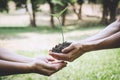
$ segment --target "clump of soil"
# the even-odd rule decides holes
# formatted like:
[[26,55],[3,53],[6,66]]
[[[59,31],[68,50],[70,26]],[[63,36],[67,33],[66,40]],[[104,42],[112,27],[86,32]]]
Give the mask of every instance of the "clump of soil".
[[61,53],[62,53],[62,49],[63,49],[67,47],[72,43],[70,42],[62,42],[64,43],[59,44],[52,48],[52,52]]

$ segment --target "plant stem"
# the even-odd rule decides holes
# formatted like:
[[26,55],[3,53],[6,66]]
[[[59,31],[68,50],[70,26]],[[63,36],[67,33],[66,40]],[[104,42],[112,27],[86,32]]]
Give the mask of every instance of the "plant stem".
[[62,40],[64,43],[64,35],[63,31],[62,24],[59,17],[57,18],[60,24],[62,36]]

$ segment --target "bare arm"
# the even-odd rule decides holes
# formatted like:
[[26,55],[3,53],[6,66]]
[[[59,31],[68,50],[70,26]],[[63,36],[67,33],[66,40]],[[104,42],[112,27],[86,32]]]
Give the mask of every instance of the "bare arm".
[[[120,31],[112,35],[111,36],[100,40],[94,41],[90,43],[91,47],[93,46],[93,50],[107,49],[114,48],[119,48],[120,46]],[[90,49],[90,51],[91,51],[91,50]]]
[[26,63],[27,64],[23,63],[12,62],[1,60],[0,61],[0,76],[2,76],[14,74],[22,74],[20,73],[24,74],[22,73],[28,73],[32,72],[30,68],[30,65]]
[[120,19],[117,20],[109,25],[103,30],[97,34],[88,38],[84,40],[81,40],[84,42],[93,41],[105,38],[110,36],[114,34],[119,31],[120,31]]
[[34,59],[20,55],[17,54],[13,52],[11,52],[5,49],[1,48],[0,49],[0,59],[8,61],[19,62],[30,62]]
[[55,59],[50,57],[49,58],[45,57],[39,57],[39,58],[33,61],[28,63],[24,63],[14,62],[8,61],[0,60],[0,76],[4,76],[8,75],[19,74],[34,73],[36,73],[44,75],[49,76],[54,73],[66,66],[66,63],[64,62],[55,62]]
[[60,53],[62,54],[58,53],[50,52],[50,55],[57,59],[61,60],[72,61],[74,60],[86,52],[91,51],[105,49],[117,48],[120,47],[120,31],[106,38],[94,41],[87,42],[85,43],[77,42],[73,43],[69,46],[67,48],[63,49],[63,53],[65,54]]
[[73,43],[69,46],[61,51],[66,54],[60,54],[52,52],[50,52],[50,55],[57,59],[69,61],[73,61],[74,60],[86,52],[91,51],[105,49],[116,48],[120,47],[120,20],[118,20],[116,21],[110,25],[98,34],[85,40],[78,42]]

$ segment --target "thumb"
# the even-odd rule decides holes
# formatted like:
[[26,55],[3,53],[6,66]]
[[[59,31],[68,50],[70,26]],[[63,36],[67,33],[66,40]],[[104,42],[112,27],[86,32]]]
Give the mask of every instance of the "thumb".
[[75,48],[73,47],[75,46],[71,45],[67,47],[62,50],[63,53],[65,53],[69,52]]

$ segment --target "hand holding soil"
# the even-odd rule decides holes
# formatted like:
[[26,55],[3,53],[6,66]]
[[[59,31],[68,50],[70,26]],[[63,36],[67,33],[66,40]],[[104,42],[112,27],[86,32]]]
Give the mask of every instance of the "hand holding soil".
[[84,44],[78,43],[71,43],[71,45],[62,50],[62,52],[60,55],[58,52],[50,51],[49,54],[53,57],[59,60],[62,60],[72,62],[73,61],[84,53],[85,53],[85,52],[82,45]]
[[67,47],[72,43],[70,42],[64,42],[60,44],[59,44],[52,48],[52,52],[61,53],[62,53],[62,50]]

